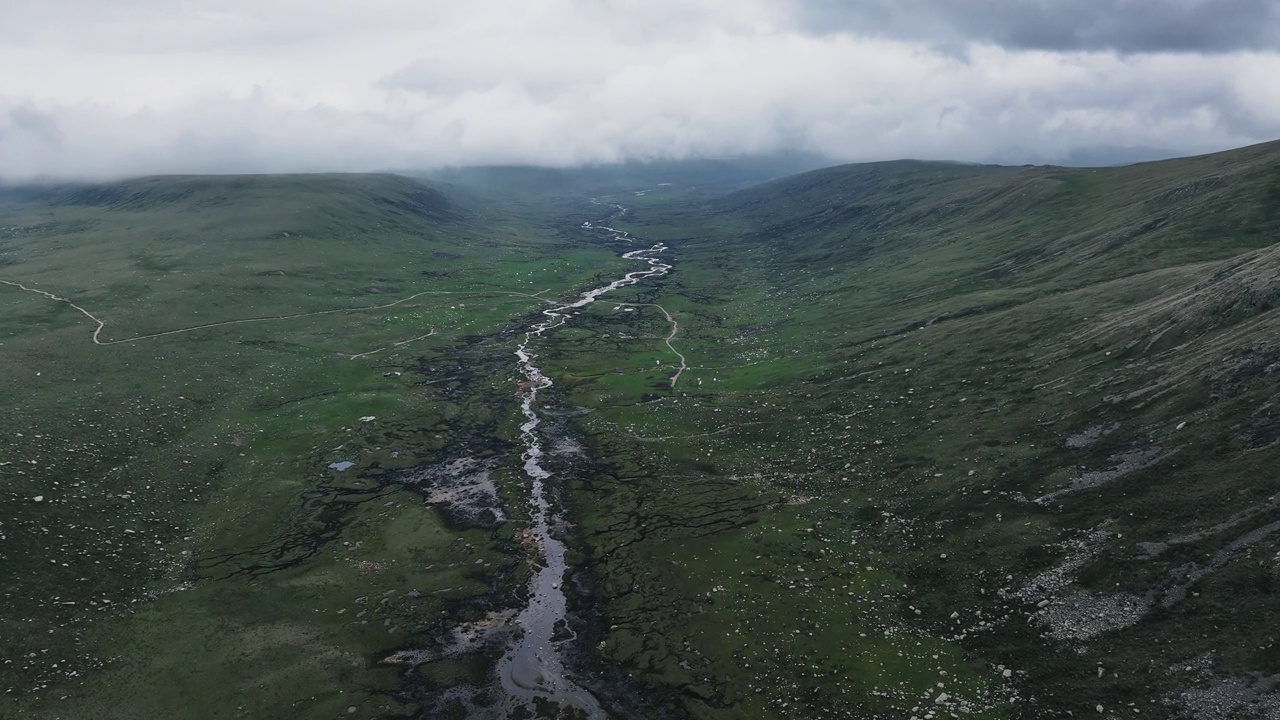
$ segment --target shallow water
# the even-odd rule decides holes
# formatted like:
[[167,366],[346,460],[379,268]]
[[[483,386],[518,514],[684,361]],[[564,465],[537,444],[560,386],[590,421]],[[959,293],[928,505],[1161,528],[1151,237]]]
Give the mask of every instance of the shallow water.
[[[672,267],[656,257],[667,248],[660,244],[645,249],[624,253],[623,258],[646,261],[648,267],[581,294],[576,300],[542,311],[544,318],[529,328],[515,353],[522,377],[521,410],[525,418],[521,431],[523,468],[530,481],[531,531],[539,556],[539,567],[530,582],[528,604],[517,614],[516,621],[522,633],[498,663],[499,679],[512,702],[528,704],[537,698],[582,709],[592,720],[603,720],[606,716],[596,698],[573,681],[566,672],[559,641],[553,639],[556,627],[566,620],[566,599],[561,587],[566,569],[564,543],[552,534],[552,511],[547,495],[547,484],[552,476],[542,465],[544,454],[537,403],[539,392],[554,385],[536,364],[538,355],[529,348],[536,338],[566,323],[574,310],[587,306],[606,293],[651,278],[664,276]],[[612,233],[615,239],[630,240],[624,232],[587,224],[585,226]]]

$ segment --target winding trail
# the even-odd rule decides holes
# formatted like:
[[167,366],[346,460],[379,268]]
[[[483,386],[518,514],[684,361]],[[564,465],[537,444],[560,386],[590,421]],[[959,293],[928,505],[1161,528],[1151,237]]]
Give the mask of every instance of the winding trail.
[[370,351],[350,355],[348,359],[352,360],[373,355],[384,351],[393,348],[401,347],[408,344],[437,335],[435,328],[432,328],[429,333],[398,342]]
[[94,344],[104,344],[98,339],[99,334],[105,326],[105,322],[72,301],[49,292],[29,287],[19,282],[0,280],[0,284],[16,287],[24,291],[42,295],[55,301],[65,303],[98,324],[92,336]]
[[[106,322],[70,300],[45,291],[29,287],[19,282],[0,280],[0,284],[8,285],[67,304],[96,323],[97,327],[92,334],[92,342],[97,345],[107,346],[157,338],[211,328],[242,324],[286,320],[332,314],[372,311],[394,307],[422,296],[433,295],[495,295],[525,297],[554,305],[553,301],[534,294],[510,291],[423,291],[383,305],[350,307],[286,315],[268,316],[201,324],[172,330],[115,340],[101,340],[100,335],[106,326]],[[434,334],[434,330],[430,333],[395,345],[399,346]],[[359,357],[374,353],[362,353],[351,358]]]
[[670,381],[670,387],[674,390],[680,377],[688,368],[686,357],[673,346],[672,342],[679,330],[679,324],[671,314],[660,305],[652,303],[620,303],[619,306],[642,307],[656,307],[661,311],[671,326],[671,332],[664,338],[664,342],[671,352],[680,359],[680,365],[675,374]]
[[[553,386],[553,381],[536,365],[537,355],[529,347],[536,338],[565,324],[576,310],[592,304],[602,295],[645,279],[664,276],[673,267],[655,256],[666,250],[663,244],[655,244],[651,248],[623,253],[622,258],[647,261],[647,269],[631,272],[603,286],[581,293],[576,300],[542,310],[543,319],[529,327],[515,352],[519,372],[525,378],[521,383],[521,411],[525,419],[521,427],[523,470],[530,480],[531,531],[541,561],[530,581],[528,602],[515,619],[522,632],[498,663],[499,679],[511,702],[531,709],[534,699],[540,698],[579,709],[591,720],[603,720],[606,716],[597,699],[567,676],[560,644],[555,638],[556,628],[566,622],[566,598],[561,588],[566,568],[566,546],[552,532],[553,514],[547,491],[548,480],[553,476],[542,464],[544,454],[540,432],[541,418],[536,409],[539,392]],[[610,230],[615,240],[627,240],[618,231]]]

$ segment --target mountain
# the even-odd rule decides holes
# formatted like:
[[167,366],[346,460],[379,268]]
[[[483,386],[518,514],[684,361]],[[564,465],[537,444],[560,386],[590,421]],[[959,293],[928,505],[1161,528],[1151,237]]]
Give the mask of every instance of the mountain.
[[[487,529],[453,529],[414,494],[370,481],[367,469],[411,466],[476,426],[496,425],[509,409],[505,348],[492,397],[464,398],[459,385],[492,380],[466,354],[499,356],[480,336],[495,333],[543,302],[530,294],[549,287],[571,288],[626,263],[606,249],[570,247],[546,230],[415,180],[396,176],[302,175],[290,176],[151,177],[106,184],[11,188],[0,197],[0,473],[0,638],[0,717],[212,717],[236,715],[342,714],[352,702],[388,704],[399,673],[369,660],[418,627],[411,623],[391,633],[383,623],[391,609],[417,624],[488,590],[490,573],[515,564]],[[329,468],[350,459],[360,463],[351,473]]]
[[[1103,169],[903,161],[830,167],[779,177],[782,165],[699,162],[575,169],[455,169],[424,180],[388,175],[165,177],[106,184],[9,189],[0,194],[0,403],[0,560],[14,571],[0,592],[1,708],[14,717],[576,717],[661,718],[1083,717],[1272,718],[1280,711],[1274,676],[1280,664],[1280,415],[1273,406],[1280,355],[1280,142],[1209,155]],[[539,629],[528,616],[548,619],[531,682],[513,649]],[[564,542],[565,574],[548,576],[550,540]]]
[[509,201],[517,199],[544,203],[548,199],[620,193],[633,197],[639,194],[680,192],[683,197],[691,194],[714,196],[785,176],[833,164],[830,160],[818,155],[797,152],[723,159],[710,158],[675,161],[633,161],[566,168],[523,166],[489,166],[446,168],[425,174],[428,180],[482,194],[490,200]]
[[[1276,243],[1280,238],[1280,143],[1207,156],[1099,170],[901,162],[835,167],[786,178],[706,202],[641,215],[624,228],[673,246],[678,268],[657,301],[682,320],[682,351],[712,369],[692,371],[700,417],[696,430],[648,413],[671,436],[714,477],[756,478],[800,508],[758,516],[755,528],[813,533],[781,555],[759,554],[761,529],[740,531],[716,544],[722,556],[681,563],[682,574],[734,578],[736,596],[756,599],[724,609],[719,629],[752,628],[734,654],[772,673],[768,692],[807,717],[837,706],[856,714],[935,705],[927,692],[905,700],[895,685],[908,671],[872,673],[855,705],[842,698],[861,662],[894,663],[902,644],[869,650],[858,617],[872,614],[872,636],[939,637],[966,651],[978,675],[999,676],[1012,667],[1012,683],[994,696],[1018,699],[1009,714],[1048,718],[1135,705],[1160,716],[1243,717],[1276,712],[1265,678],[1279,658],[1274,632],[1280,576],[1280,481],[1271,470],[1280,451],[1274,373],[1280,369]],[[888,611],[869,612],[865,575],[893,572]],[[654,494],[649,515],[682,502],[682,493]],[[596,545],[610,547],[610,524],[602,520]],[[690,625],[677,622],[667,641],[691,635]],[[637,542],[621,553],[643,556],[656,550]],[[1000,703],[981,693],[968,699],[973,706]],[[791,667],[803,660],[809,670],[798,683]],[[583,501],[584,509],[608,506],[603,497]],[[774,629],[800,627],[798,638]]]

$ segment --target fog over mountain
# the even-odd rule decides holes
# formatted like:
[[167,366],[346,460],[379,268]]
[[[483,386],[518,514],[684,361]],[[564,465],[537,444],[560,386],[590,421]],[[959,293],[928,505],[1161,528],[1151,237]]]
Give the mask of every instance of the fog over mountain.
[[917,157],[974,161],[1103,163],[1220,149],[1280,137],[1280,20],[1276,2],[1261,0],[1091,0],[1070,3],[982,0],[646,0],[474,0],[468,3],[402,0],[334,4],[287,0],[162,2],[158,0],[20,0],[0,5],[0,178],[12,180],[180,172],[355,170],[503,163],[566,165],[636,159],[711,157],[796,150],[853,160]]

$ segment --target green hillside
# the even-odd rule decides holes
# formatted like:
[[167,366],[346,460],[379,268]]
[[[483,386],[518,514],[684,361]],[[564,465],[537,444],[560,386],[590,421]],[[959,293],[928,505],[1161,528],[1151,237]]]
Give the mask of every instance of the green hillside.
[[[633,577],[651,556],[682,558],[657,576],[666,605],[634,619],[670,629],[636,648],[619,641],[618,658],[648,668],[653,682],[677,688],[691,676],[652,662],[654,645],[676,650],[689,637],[705,638],[719,649],[704,716],[873,716],[935,705],[920,670],[965,677],[931,651],[901,656],[900,634],[941,639],[979,683],[949,694],[1015,717],[1055,717],[1132,707],[1163,717],[1269,717],[1278,702],[1263,678],[1280,663],[1275,635],[1280,539],[1275,408],[1277,241],[1280,237],[1280,143],[1211,156],[1112,169],[1012,168],[905,162],[829,168],[773,182],[711,202],[640,214],[627,229],[675,247],[677,271],[653,299],[681,319],[681,350],[693,359],[679,402],[591,417],[604,456],[672,468],[648,490],[596,484],[580,502],[586,541],[605,561],[601,576]],[[715,517],[727,525],[697,558],[686,555],[702,527],[628,536],[619,531],[618,494],[631,517]],[[583,379],[574,397],[602,396],[621,380]],[[624,450],[617,428],[665,441]],[[632,613],[626,597],[605,604],[607,615]],[[699,592],[674,601],[690,577],[700,579]],[[728,588],[704,607],[710,586]],[[1211,701],[1224,707],[1217,716],[1197,704]],[[708,482],[732,487],[706,495]]]
[[[0,715],[44,718],[509,717],[493,670],[508,636],[485,633],[526,602],[531,559],[528,480],[522,472],[520,381],[513,354],[548,301],[567,301],[644,266],[619,254],[661,243],[671,270],[581,306],[530,345],[552,385],[538,396],[553,506],[564,509],[570,623],[556,635],[573,678],[617,718],[1270,718],[1280,712],[1280,443],[1280,412],[1273,407],[1280,359],[1280,142],[1213,155],[1106,169],[985,166],[907,161],[826,168],[712,196],[770,176],[723,164],[549,171],[503,168],[458,171],[426,183],[395,176],[178,177],[0,191],[0,415],[0,562],[13,571],[0,590]],[[440,478],[461,468],[492,481],[493,507],[454,502]],[[540,717],[576,716],[543,702]]]
[[[494,567],[511,573],[510,534],[453,528],[412,494],[368,480],[367,471],[411,466],[470,436],[472,426],[506,425],[507,375],[489,374],[468,353],[507,360],[480,340],[543,302],[526,294],[585,283],[597,273],[625,266],[606,250],[569,244],[527,220],[487,217],[422,183],[391,176],[286,176],[280,177],[148,178],[109,185],[12,190],[0,202],[0,279],[69,300],[105,323],[96,345],[94,321],[62,302],[9,285],[0,286],[0,519],[0,561],[6,569],[0,600],[0,716],[100,718],[332,716],[355,704],[372,714],[402,707],[385,692],[398,686],[400,673],[374,661],[407,634],[400,617],[429,618],[491,591]],[[477,396],[493,388],[484,403],[457,390],[474,379]],[[340,474],[327,466],[349,459],[356,467]]]
[[479,194],[491,201],[545,204],[549,200],[561,200],[616,193],[631,204],[648,202],[644,196],[669,197],[676,192],[682,197],[694,196],[711,197],[830,164],[825,158],[807,153],[781,153],[774,155],[720,159],[695,159],[680,161],[635,161],[567,168],[556,168],[525,166],[490,166],[445,168],[426,174],[429,180]]

